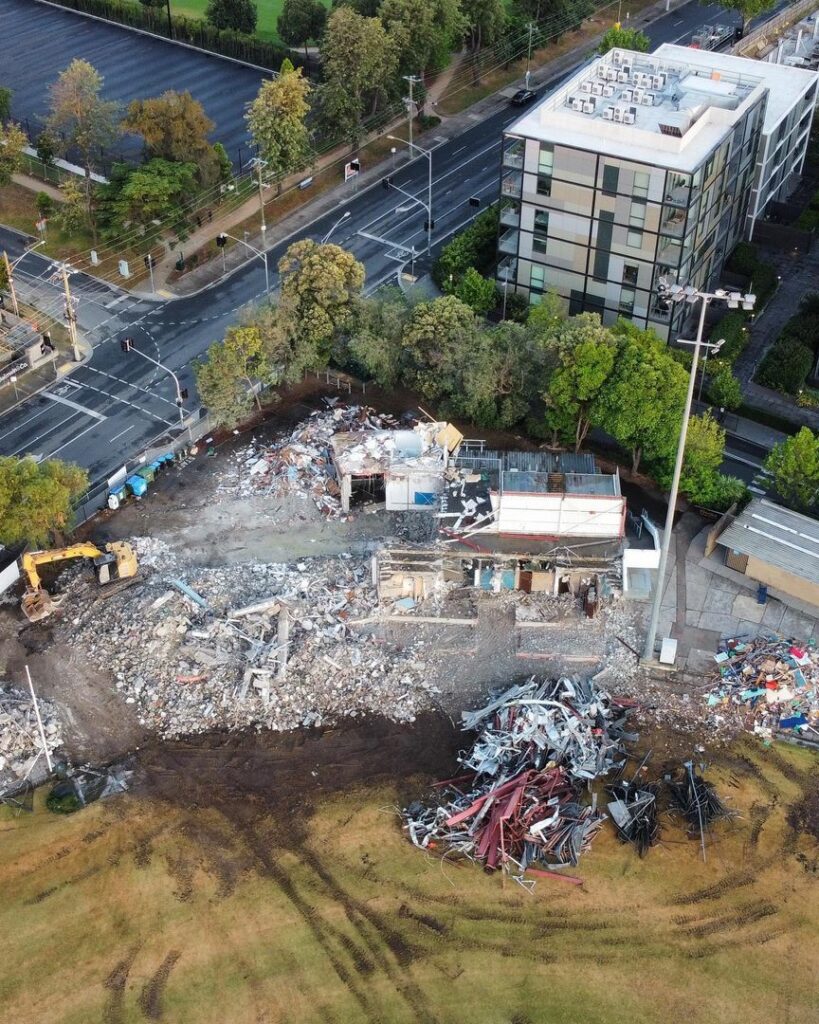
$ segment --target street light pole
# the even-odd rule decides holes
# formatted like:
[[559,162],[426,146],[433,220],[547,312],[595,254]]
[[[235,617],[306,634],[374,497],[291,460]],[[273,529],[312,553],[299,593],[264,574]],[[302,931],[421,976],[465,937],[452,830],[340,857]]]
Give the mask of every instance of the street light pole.
[[715,344],[705,344],[702,346],[704,349],[703,364],[700,376],[697,401],[699,404],[701,401],[704,381],[706,372],[708,356],[712,351],[716,354],[725,343],[725,339],[719,339]]
[[263,261],[265,274],[265,281],[266,293],[269,294],[270,290],[267,252],[256,248],[248,243],[246,239],[241,239],[223,232],[221,237],[230,238],[236,242],[244,245]]
[[730,307],[735,308],[742,304],[743,308],[753,308],[755,296],[730,293],[720,290],[714,293],[700,292],[693,288],[675,285],[667,290],[672,301],[701,302],[701,307],[681,428],[677,449],[658,567],[658,572],[650,619],[643,652],[644,662],[653,661],[656,636],[662,601],[675,512],[693,397],[699,356],[708,305],[714,299],[727,300]]
[[265,237],[266,225],[264,203],[262,172],[263,167],[267,166],[267,162],[257,157],[254,162],[257,173],[258,188],[259,192],[261,228],[263,238]]
[[529,22],[528,27],[528,42],[527,63],[525,77],[525,87],[528,91],[530,80],[530,67],[532,47],[534,26],[532,22]]
[[[432,151],[423,149],[412,142],[408,140],[407,144],[411,151],[416,151],[426,157],[428,161],[428,184],[427,188],[428,196],[428,200],[426,205],[427,215],[427,252],[431,254],[431,241],[433,224],[432,207],[433,174],[432,155]],[[402,142],[406,141],[388,134],[387,139],[393,141]]]
[[350,217],[350,210],[344,212],[328,231],[321,239],[321,244],[326,244],[336,229],[342,222]]

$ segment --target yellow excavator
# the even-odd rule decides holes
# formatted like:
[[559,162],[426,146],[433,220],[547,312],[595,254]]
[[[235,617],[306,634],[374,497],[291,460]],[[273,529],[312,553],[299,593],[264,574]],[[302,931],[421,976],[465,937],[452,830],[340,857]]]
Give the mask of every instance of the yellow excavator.
[[135,576],[138,570],[138,561],[133,549],[127,542],[110,542],[101,548],[91,542],[72,545],[64,548],[27,552],[22,555],[22,566],[27,582],[27,588],[22,600],[22,609],[29,621],[36,622],[50,615],[60,605],[62,598],[53,598],[43,586],[38,570],[39,566],[73,558],[90,558],[95,568],[97,580],[100,585],[106,585],[116,580],[124,580]]

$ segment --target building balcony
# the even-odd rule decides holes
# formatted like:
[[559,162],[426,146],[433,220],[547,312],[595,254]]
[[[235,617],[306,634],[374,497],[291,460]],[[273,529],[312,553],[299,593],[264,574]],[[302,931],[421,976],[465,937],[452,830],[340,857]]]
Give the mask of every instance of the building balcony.
[[499,261],[497,268],[497,278],[502,281],[508,281],[512,282],[516,280],[517,276],[517,268],[518,262],[516,258],[511,257],[507,257]]
[[524,149],[522,144],[519,143],[504,150],[503,155],[503,166],[518,169],[522,169],[524,165]]
[[686,208],[693,197],[692,191],[688,185],[673,187],[664,197],[664,204],[678,207]]
[[520,209],[518,204],[508,204],[501,208],[499,221],[503,227],[518,228],[520,224]]
[[676,237],[682,237],[685,227],[685,214],[682,209],[676,208],[668,211],[664,211],[664,217],[660,229],[662,233]]
[[500,236],[498,243],[498,251],[513,255],[517,255],[519,242],[519,230],[508,230]]
[[520,198],[522,194],[522,173],[511,173],[504,176],[501,183],[501,195],[507,197]]

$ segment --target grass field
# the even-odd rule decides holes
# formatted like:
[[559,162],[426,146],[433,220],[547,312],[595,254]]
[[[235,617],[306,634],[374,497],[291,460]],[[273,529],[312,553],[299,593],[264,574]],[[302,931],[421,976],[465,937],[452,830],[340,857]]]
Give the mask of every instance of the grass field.
[[743,816],[718,827],[704,866],[697,845],[675,828],[665,828],[662,846],[641,861],[605,829],[578,871],[586,879],[582,890],[542,880],[532,896],[511,882],[419,853],[403,839],[393,808],[417,790],[414,783],[357,790],[318,803],[311,818],[301,802],[288,813],[269,816],[256,799],[232,801],[220,808],[189,810],[160,799],[129,796],[92,807],[69,818],[0,811],[1,934],[5,937],[0,995],[4,1018],[20,1024],[127,1024],[154,1020],[178,1024],[353,1024],[357,1022],[471,1024],[656,1024],[683,1020],[690,1024],[814,1024],[816,952],[819,935],[816,841],[786,825],[787,807],[817,785],[816,757],[785,747],[768,751],[746,744],[723,756],[712,776]]
[[[271,41],[279,41],[277,30],[277,21],[283,5],[283,0],[257,0],[257,9],[258,15],[256,35],[261,39]],[[190,17],[204,17],[204,13],[207,6],[208,0],[171,0],[171,7],[172,13]],[[321,0],[329,9],[331,0]]]

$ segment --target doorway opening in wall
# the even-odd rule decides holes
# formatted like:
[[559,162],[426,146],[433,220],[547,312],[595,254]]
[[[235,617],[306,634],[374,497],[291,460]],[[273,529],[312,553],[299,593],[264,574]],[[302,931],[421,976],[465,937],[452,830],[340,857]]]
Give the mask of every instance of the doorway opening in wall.
[[359,507],[369,504],[379,504],[385,502],[385,478],[383,474],[369,476],[352,476],[351,483],[350,508]]

